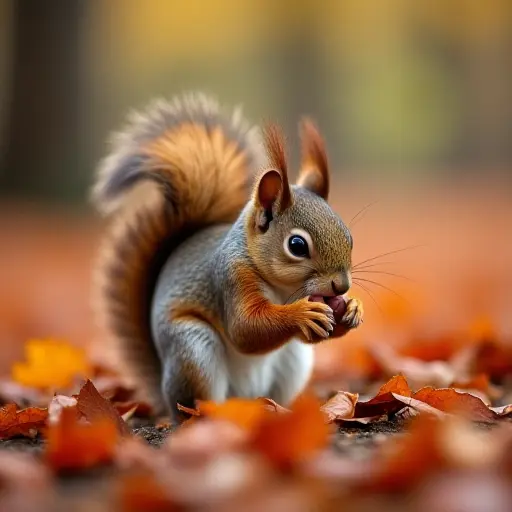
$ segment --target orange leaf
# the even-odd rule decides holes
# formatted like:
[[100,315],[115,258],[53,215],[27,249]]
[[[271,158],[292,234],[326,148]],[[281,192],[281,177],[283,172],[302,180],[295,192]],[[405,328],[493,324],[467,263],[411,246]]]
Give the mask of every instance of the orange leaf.
[[101,396],[91,381],[89,379],[83,386],[77,396],[77,408],[85,417],[91,423],[104,420],[109,420],[116,425],[121,435],[127,436],[131,434],[131,430],[110,401]]
[[116,444],[119,438],[119,432],[116,424],[110,418],[103,418],[93,424],[83,423],[78,420],[76,407],[64,407],[56,424],[50,425],[47,431],[47,443],[45,456],[50,466],[56,471],[65,470],[87,469],[102,464],[110,462],[114,456]]
[[320,405],[316,398],[307,395],[303,395],[296,400],[289,414],[275,414],[267,411],[255,433],[253,440],[253,446],[277,466],[285,469],[297,462],[310,456],[327,445],[330,429],[325,420],[325,416],[320,410]]
[[376,396],[370,400],[365,402],[358,402],[355,407],[354,418],[363,418],[395,413],[404,407],[403,403],[396,399],[392,393],[402,396],[410,397],[412,392],[404,376],[399,375],[395,376],[382,386]]
[[430,387],[425,387],[414,393],[413,398],[426,403],[431,406],[444,412],[462,415],[468,419],[476,421],[493,421],[497,419],[497,415],[484,404],[484,402],[475,396],[467,393],[462,393],[450,388],[435,389]]
[[197,401],[197,408],[200,415],[216,419],[222,419],[233,423],[248,431],[253,431],[258,424],[260,423],[265,412],[265,408],[261,401],[256,400],[232,398],[222,403],[217,403],[209,401]]
[[5,439],[20,435],[28,437],[35,437],[39,429],[45,426],[48,415],[48,410],[34,407],[18,410],[16,404],[8,404],[0,409],[0,439]]
[[327,416],[327,421],[330,423],[340,420],[352,419],[354,416],[356,404],[360,395],[342,391],[340,391],[330,399],[321,407],[321,411]]
[[27,361],[23,363],[15,363],[12,368],[12,379],[22,385],[40,389],[59,389],[66,388],[72,385],[74,380],[77,376],[85,377],[89,375],[91,371],[84,350],[65,343],[52,340],[30,340],[25,347],[25,356]]

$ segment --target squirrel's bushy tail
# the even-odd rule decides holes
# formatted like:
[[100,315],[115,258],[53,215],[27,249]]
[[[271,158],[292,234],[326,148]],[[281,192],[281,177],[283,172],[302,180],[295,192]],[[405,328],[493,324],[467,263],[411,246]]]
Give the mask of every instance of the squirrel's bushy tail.
[[170,101],[157,100],[141,113],[133,113],[125,130],[115,136],[111,153],[99,166],[91,198],[98,209],[110,219],[110,227],[105,237],[98,264],[94,303],[100,320],[115,343],[116,356],[122,366],[119,370],[130,375],[146,394],[145,399],[161,408],[160,363],[151,337],[150,322],[151,300],[158,275],[170,252],[183,240],[202,228],[214,224],[234,221],[249,198],[253,174],[263,165],[259,131],[247,125],[238,109],[230,114],[224,113],[215,100],[200,94],[189,94]]

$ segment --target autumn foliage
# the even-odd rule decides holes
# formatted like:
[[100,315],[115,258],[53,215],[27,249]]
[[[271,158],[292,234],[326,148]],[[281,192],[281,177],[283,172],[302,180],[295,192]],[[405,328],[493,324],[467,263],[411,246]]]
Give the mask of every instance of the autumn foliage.
[[[266,397],[251,399],[232,398],[223,403],[199,400],[193,409],[177,405],[186,419],[177,429],[165,418],[155,418],[149,405],[138,400],[136,391],[127,387],[116,375],[89,362],[84,352],[62,342],[40,340],[27,343],[26,362],[13,366],[12,379],[0,382],[0,438],[6,442],[24,438],[44,442],[40,458],[21,456],[19,465],[31,470],[0,469],[0,485],[13,503],[26,503],[18,480],[42,481],[38,496],[52,507],[57,499],[50,479],[108,469],[107,484],[100,497],[92,491],[91,500],[100,500],[110,510],[124,511],[200,509],[237,510],[251,506],[251,510],[265,510],[280,506],[331,511],[333,503],[344,503],[344,510],[356,510],[369,504],[386,511],[386,494],[404,500],[404,510],[440,499],[443,491],[456,503],[456,485],[441,491],[439,486],[457,473],[467,485],[480,485],[482,493],[494,492],[512,497],[511,427],[512,407],[506,379],[507,349],[495,338],[484,337],[466,346],[455,345],[438,360],[432,357],[434,349],[417,354],[406,348],[369,344],[363,348],[374,369],[358,381],[345,380],[347,389],[336,388],[336,381],[317,379],[311,388],[287,408]],[[367,459],[334,450],[335,443],[387,424],[406,434],[398,439],[388,433]],[[171,432],[158,451],[146,443],[136,425],[149,425],[155,432]],[[0,450],[0,464],[13,456]]]

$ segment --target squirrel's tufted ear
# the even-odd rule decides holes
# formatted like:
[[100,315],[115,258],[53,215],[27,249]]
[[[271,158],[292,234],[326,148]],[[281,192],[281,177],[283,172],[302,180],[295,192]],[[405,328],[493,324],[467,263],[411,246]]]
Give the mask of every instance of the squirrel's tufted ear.
[[256,187],[254,200],[256,206],[259,210],[256,217],[256,223],[259,228],[266,230],[275,213],[283,212],[283,193],[285,184],[281,173],[274,169],[269,169],[260,178]]
[[292,204],[292,199],[287,170],[287,163],[284,144],[284,138],[281,131],[277,125],[268,123],[264,130],[265,142],[269,160],[273,167],[262,174],[256,186],[254,196],[254,202],[258,210],[256,216],[256,223],[259,228],[265,231],[272,220],[274,215],[281,213]]
[[301,168],[297,183],[298,185],[311,191],[327,200],[329,192],[329,186],[330,180],[327,155],[324,141],[316,125],[311,119],[304,117],[300,124],[301,147],[302,155]]

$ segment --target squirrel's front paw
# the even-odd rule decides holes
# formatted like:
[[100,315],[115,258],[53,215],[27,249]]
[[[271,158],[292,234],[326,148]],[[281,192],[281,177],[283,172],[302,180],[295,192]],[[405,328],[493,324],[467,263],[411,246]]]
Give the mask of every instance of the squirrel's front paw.
[[309,301],[307,297],[295,303],[298,326],[306,341],[310,342],[319,341],[318,338],[324,339],[328,338],[333,331],[336,323],[333,311],[327,304],[318,302]]
[[349,298],[346,305],[346,310],[340,322],[346,326],[350,329],[356,328],[363,322],[364,310],[363,305],[361,300],[357,298]]

